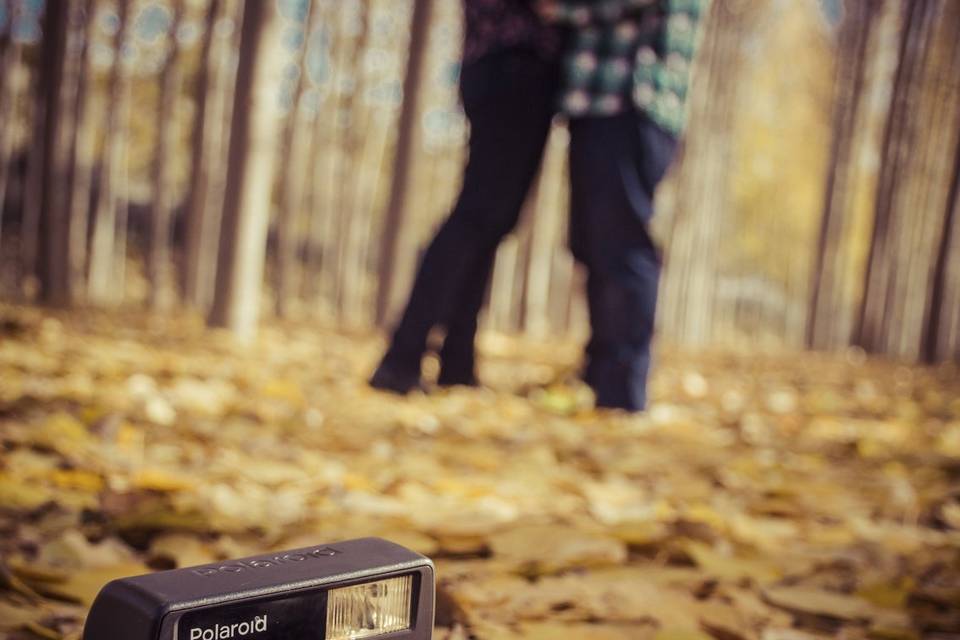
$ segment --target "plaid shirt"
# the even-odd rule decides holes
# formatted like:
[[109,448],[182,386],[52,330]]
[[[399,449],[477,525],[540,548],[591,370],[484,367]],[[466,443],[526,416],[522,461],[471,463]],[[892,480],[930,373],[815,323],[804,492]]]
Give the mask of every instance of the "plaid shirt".
[[564,80],[560,103],[560,110],[570,118],[615,115],[635,105],[661,127],[675,135],[681,134],[685,121],[685,108],[691,64],[698,40],[698,25],[709,0],[559,0],[550,21],[570,27],[570,38],[564,62]]
[[463,61],[468,64],[486,55],[507,49],[520,48],[535,52],[545,59],[554,59],[560,52],[562,38],[559,29],[552,25],[545,24],[533,9],[532,0],[463,0],[465,24],[465,37],[463,53]]

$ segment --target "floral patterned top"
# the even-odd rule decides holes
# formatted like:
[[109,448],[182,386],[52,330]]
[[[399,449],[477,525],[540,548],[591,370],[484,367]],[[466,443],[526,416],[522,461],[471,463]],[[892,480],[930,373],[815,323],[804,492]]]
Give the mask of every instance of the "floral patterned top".
[[563,36],[558,28],[544,22],[534,9],[533,0],[464,0],[465,38],[463,53],[463,63],[469,63],[491,53],[512,48],[522,48],[531,50],[549,60],[559,55]]
[[661,127],[674,135],[681,133],[685,123],[685,110],[690,68],[699,37],[699,25],[709,0],[559,0],[549,18],[553,22],[569,27],[570,35],[564,62],[564,80],[560,103],[560,110],[571,118],[615,115],[635,105]]

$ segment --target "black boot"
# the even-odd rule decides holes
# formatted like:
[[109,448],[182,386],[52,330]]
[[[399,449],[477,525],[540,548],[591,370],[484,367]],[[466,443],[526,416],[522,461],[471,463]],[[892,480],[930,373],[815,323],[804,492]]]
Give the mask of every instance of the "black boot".
[[466,328],[458,327],[456,331],[446,336],[443,346],[439,353],[440,361],[440,369],[436,385],[442,387],[460,386],[475,387],[481,386],[476,376],[474,338],[476,331],[476,313],[465,321]]
[[480,383],[472,369],[454,369],[442,366],[437,381],[437,385],[441,387],[463,386],[470,387],[479,387]]
[[401,366],[385,357],[369,380],[369,384],[373,389],[404,395],[416,390],[425,391],[421,378],[419,369]]

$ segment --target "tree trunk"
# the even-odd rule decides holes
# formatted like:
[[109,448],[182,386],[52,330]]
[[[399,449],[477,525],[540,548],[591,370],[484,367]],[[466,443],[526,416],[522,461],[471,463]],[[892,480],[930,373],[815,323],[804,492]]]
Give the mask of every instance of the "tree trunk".
[[924,348],[924,355],[927,362],[949,361],[960,361],[960,144],[958,144],[956,158],[953,171],[953,183],[945,217],[934,277],[930,322]]
[[[22,191],[22,212],[20,232],[20,247],[21,287],[28,296],[33,292],[36,277],[39,271],[38,259],[40,248],[40,224],[42,205],[42,191],[44,164],[44,152],[43,135],[45,119],[46,97],[44,93],[43,79],[36,73],[30,73],[30,95],[34,106],[31,116],[32,131],[38,131],[39,137],[30,144],[27,153],[27,162]],[[26,59],[24,67],[29,67],[29,63]]]
[[[5,22],[0,25],[0,71],[4,72],[2,76],[3,80],[0,84],[0,88],[6,88],[9,70],[8,65],[8,54],[12,47],[13,42],[14,6],[13,0],[1,0],[0,5]],[[0,92],[0,98],[2,98],[4,92]]]
[[[313,231],[313,248],[309,266],[319,279],[318,293],[324,309],[336,318],[340,318],[340,293],[343,287],[343,239],[350,215],[345,209],[345,196],[350,179],[351,157],[349,147],[355,115],[353,96],[357,93],[354,79],[358,77],[360,41],[365,38],[366,22],[362,22],[360,37],[353,37],[351,28],[343,23],[354,16],[344,3],[337,7],[340,13],[332,23],[335,31],[332,35],[331,59],[335,62],[335,69],[330,82],[330,116],[325,128],[327,133],[323,141],[327,151],[323,155],[321,181],[318,186],[318,202],[321,202]],[[362,11],[365,5],[358,5]]]
[[184,0],[174,0],[169,31],[167,56],[160,75],[160,92],[157,111],[158,132],[153,161],[153,193],[151,211],[151,238],[148,262],[148,275],[150,282],[150,306],[155,309],[169,308],[173,298],[173,285],[171,255],[171,248],[174,206],[174,187],[172,175],[177,127],[175,113],[180,84],[178,31],[184,12]]
[[876,0],[852,0],[846,4],[846,16],[838,34],[839,48],[834,100],[833,131],[823,214],[813,272],[806,336],[807,347],[820,349],[835,348],[848,344],[851,327],[844,322],[843,278],[846,273],[841,260],[852,197],[856,130],[859,120],[866,69],[867,50],[876,16],[881,3]]
[[205,232],[201,235],[200,258],[198,265],[198,308],[209,314],[214,299],[222,217],[226,198],[228,160],[234,102],[234,88],[236,83],[242,30],[239,26],[242,22],[245,5],[241,0],[225,0],[224,12],[238,27],[233,29],[231,34],[221,42],[216,59],[215,80],[209,96],[208,112],[210,116],[207,126],[210,140],[209,160],[206,169],[207,184],[205,197],[203,225]]
[[5,210],[7,187],[9,183],[16,124],[14,116],[14,109],[17,99],[16,74],[20,65],[23,47],[13,39],[13,25],[16,18],[15,7],[19,4],[11,0],[5,0],[7,23],[0,35],[0,241],[2,241],[3,217]]
[[274,7],[267,3],[246,3],[242,25],[239,60],[232,118],[226,187],[214,297],[209,323],[213,326],[229,328],[243,341],[255,337],[260,303],[271,195],[274,157],[278,127],[276,108],[277,73],[268,56],[274,53]]
[[960,80],[955,72],[960,64],[960,46],[955,35],[960,26],[960,6],[948,0],[921,0],[908,4],[901,46],[901,54],[887,128],[880,176],[873,234],[861,308],[858,342],[867,350],[911,360],[921,359],[932,338],[929,334],[936,308],[938,261],[943,251],[944,234],[950,232],[952,173],[960,129],[956,115],[960,106]]
[[[342,165],[341,134],[343,112],[340,89],[353,62],[350,55],[350,39],[341,23],[346,14],[343,3],[327,7],[325,22],[329,25],[328,58],[333,69],[321,104],[313,128],[313,141],[309,156],[314,165],[314,178],[310,195],[311,218],[308,227],[305,288],[307,298],[325,314],[334,317],[336,313],[335,299],[337,286],[336,247],[339,218],[336,201]],[[326,118],[320,114],[330,114]]]
[[428,32],[433,6],[433,0],[414,0],[414,8],[411,21],[409,55],[403,89],[403,100],[398,125],[398,135],[393,163],[392,183],[384,220],[381,229],[381,244],[379,270],[379,287],[376,310],[376,321],[381,327],[391,322],[409,288],[413,278],[415,266],[415,251],[411,251],[408,231],[405,224],[408,213],[407,207],[420,101],[420,90],[425,64],[425,57],[428,41]]
[[191,138],[192,143],[189,182],[186,197],[186,228],[183,272],[181,276],[185,303],[199,309],[206,309],[210,287],[203,285],[211,280],[209,265],[216,260],[205,251],[215,230],[209,224],[211,216],[206,206],[209,195],[210,179],[210,159],[213,149],[214,128],[212,102],[216,102],[216,96],[212,95],[217,83],[212,77],[217,69],[216,50],[214,43],[215,30],[221,7],[221,0],[210,0],[207,10],[199,64],[194,86],[194,98],[196,106]]
[[392,126],[392,119],[378,114],[368,114],[364,127],[368,132],[363,141],[361,155],[361,170],[357,172],[353,191],[354,215],[351,219],[346,248],[345,280],[354,288],[345,301],[344,318],[354,326],[370,326],[373,316],[373,299],[371,295],[369,261],[372,230],[384,172],[383,167]]
[[676,215],[667,253],[658,324],[669,339],[688,345],[704,345],[712,339],[715,317],[720,230],[730,223],[730,187],[734,154],[733,125],[740,98],[742,79],[743,40],[758,15],[767,9],[767,3],[740,2],[736,3],[717,2],[713,4],[706,23],[702,50],[693,74],[688,132],[677,179]]
[[[310,42],[316,26],[315,19],[320,13],[316,8],[316,2],[311,0],[304,22],[304,38],[297,56],[299,73],[293,92],[292,104],[283,138],[283,157],[287,159],[281,168],[281,200],[277,224],[277,235],[275,295],[275,311],[279,317],[290,316],[291,304],[297,296],[299,276],[299,255],[302,245],[302,209],[304,205],[304,187],[306,168],[306,152],[311,146],[313,128],[305,120],[302,107],[305,92],[310,83],[307,78],[307,55],[310,49]],[[309,126],[309,132],[302,131]]]
[[371,27],[372,13],[368,0],[362,0],[359,4],[361,26],[359,34],[353,44],[350,71],[355,84],[341,106],[343,113],[348,114],[349,120],[341,138],[341,173],[343,177],[336,185],[335,214],[338,220],[338,232],[336,242],[334,307],[341,322],[349,323],[352,318],[349,309],[356,307],[355,299],[363,294],[361,271],[354,268],[357,249],[355,240],[362,235],[361,231],[367,212],[357,208],[359,189],[367,189],[371,185],[359,185],[360,180],[367,177],[363,171],[365,150],[370,148],[370,142],[374,137],[370,128],[370,118],[360,99],[365,87],[365,71],[363,63]]
[[76,70],[78,82],[73,108],[75,115],[76,128],[71,143],[69,206],[70,233],[69,248],[71,288],[75,296],[82,292],[85,281],[93,169],[94,126],[92,117],[94,113],[89,104],[91,79],[90,58],[92,49],[91,38],[95,21],[95,0],[85,0],[77,18],[82,21],[81,31],[83,40]]
[[43,128],[40,133],[42,149],[42,163],[39,224],[40,254],[38,273],[41,300],[48,305],[63,307],[70,304],[69,251],[69,226],[67,217],[65,185],[67,177],[67,147],[64,143],[66,131],[61,86],[64,81],[70,7],[68,0],[47,0],[43,23],[43,39],[40,66],[40,93],[43,105]]
[[902,156],[907,150],[903,141],[907,119],[909,85],[913,80],[920,49],[923,43],[922,32],[916,25],[921,21],[920,15],[927,9],[926,0],[905,7],[905,23],[903,29],[896,77],[894,81],[892,101],[884,135],[883,158],[877,190],[877,202],[860,312],[855,341],[868,350],[875,349],[879,338],[885,303],[885,284],[887,267],[885,263],[886,247],[882,246],[887,240],[892,208],[891,200],[898,177],[893,160],[894,155]]
[[115,257],[113,279],[112,302],[122,302],[126,288],[129,219],[130,169],[130,151],[132,139],[132,108],[132,85],[130,77],[125,77],[120,98],[120,114],[119,118],[122,134],[118,143],[118,159],[113,165],[116,169],[116,177],[112,184],[113,193],[111,199],[116,209],[116,229],[113,253]]
[[88,280],[88,295],[94,303],[116,302],[123,294],[118,289],[114,273],[118,266],[117,246],[118,222],[122,223],[124,217],[119,209],[126,206],[118,202],[117,183],[122,177],[120,164],[125,160],[125,137],[127,133],[124,125],[126,112],[124,104],[128,93],[126,72],[122,58],[129,22],[129,2],[118,2],[118,24],[113,43],[114,61],[108,85],[107,100],[102,129],[105,141],[100,167],[96,211],[93,223]]

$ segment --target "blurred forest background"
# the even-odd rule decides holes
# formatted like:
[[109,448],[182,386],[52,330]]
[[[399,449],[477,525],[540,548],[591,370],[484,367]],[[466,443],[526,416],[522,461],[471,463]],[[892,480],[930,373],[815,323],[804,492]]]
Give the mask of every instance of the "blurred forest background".
[[0,638],[79,640],[83,618],[100,586],[114,577],[377,534],[429,555],[438,566],[437,640],[818,640],[948,640],[960,630],[960,55],[960,0],[713,0],[695,71],[689,128],[679,160],[660,189],[655,231],[666,256],[649,412],[636,416],[594,410],[588,390],[573,380],[587,323],[580,273],[567,250],[567,129],[557,122],[522,223],[500,248],[479,339],[481,389],[452,388],[400,397],[373,391],[365,383],[424,246],[458,190],[467,132],[457,99],[462,3],[451,0],[0,0]]
[[[408,288],[420,252],[457,192],[467,130],[456,100],[462,12],[458,0],[282,0],[262,3],[233,0],[72,0],[5,0],[0,6],[0,185],[1,291],[7,299],[85,306],[148,305],[151,309],[191,308],[218,324],[251,336],[262,312],[361,329],[390,323]],[[912,361],[956,359],[960,353],[960,225],[957,221],[960,123],[960,4],[947,0],[725,0],[716,2],[704,35],[684,155],[661,190],[657,224],[667,263],[660,313],[661,340],[680,345],[740,344],[840,349],[853,345]],[[500,248],[483,326],[538,338],[583,334],[587,325],[580,275],[566,249],[566,129],[557,124],[522,225]]]

